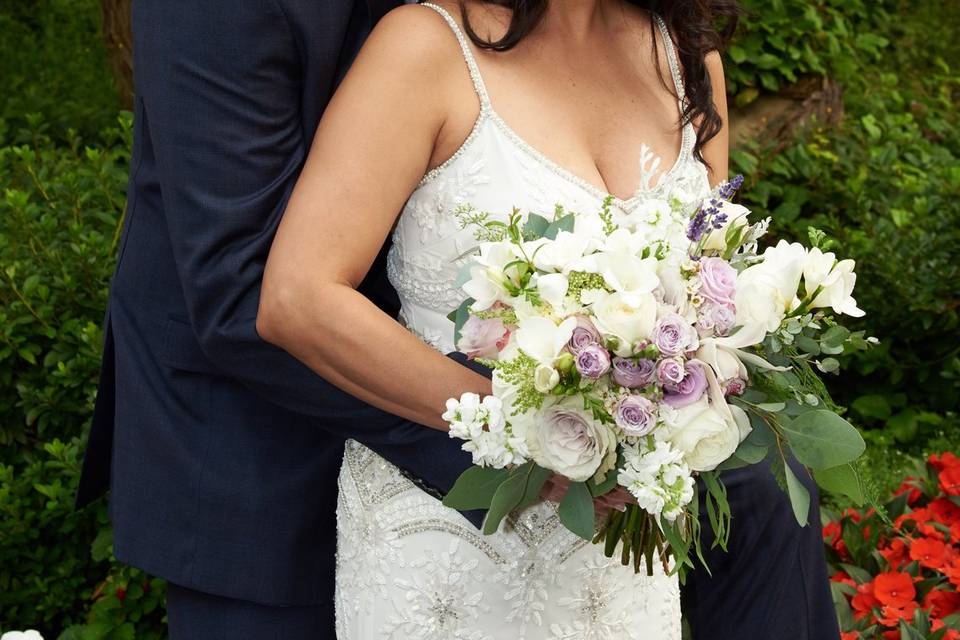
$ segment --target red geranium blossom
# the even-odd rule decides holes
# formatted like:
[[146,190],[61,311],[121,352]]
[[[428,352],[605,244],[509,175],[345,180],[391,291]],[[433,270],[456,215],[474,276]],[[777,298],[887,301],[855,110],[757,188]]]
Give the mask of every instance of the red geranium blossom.
[[884,606],[881,611],[881,615],[879,618],[880,623],[889,627],[895,627],[899,625],[900,620],[912,621],[918,606],[917,602],[909,601],[902,607]]
[[948,616],[960,609],[960,593],[936,589],[932,589],[925,597],[923,601],[924,608],[929,609],[932,617],[939,618]]
[[887,572],[877,575],[874,581],[873,595],[884,605],[896,609],[902,609],[912,603],[916,595],[916,590],[913,583],[913,579],[909,574],[898,572]]
[[927,518],[942,524],[949,525],[960,523],[960,507],[949,499],[945,498],[938,498],[930,502],[926,508],[927,512]]
[[850,632],[845,632],[841,633],[841,640],[861,640],[861,636],[859,631],[852,631]]
[[891,570],[898,570],[901,566],[909,561],[910,551],[902,538],[894,538],[886,548],[879,549],[879,553],[885,558]]
[[948,559],[948,550],[946,545],[941,541],[928,538],[920,538],[913,541],[910,547],[910,558],[917,561],[923,566],[932,569],[941,569],[946,563]]
[[919,501],[922,496],[922,492],[915,483],[916,478],[912,476],[908,476],[898,489],[894,492],[894,496],[898,496],[905,493],[907,494],[907,504],[912,505]]
[[849,559],[848,551],[842,536],[842,528],[840,522],[832,521],[823,527],[822,533],[822,537],[830,543],[832,548],[840,555],[842,559]]
[[872,617],[873,609],[881,607],[881,602],[875,597],[874,590],[874,582],[857,585],[857,594],[852,598],[851,603],[855,618],[859,620],[868,615]]
[[830,581],[842,584],[846,584],[854,588],[857,586],[854,580],[846,573],[842,571],[838,571],[830,577]]
[[955,496],[960,496],[960,466],[953,466],[942,470],[939,474],[939,481],[941,490],[948,495]]
[[941,471],[947,468],[956,467],[960,466],[960,459],[954,454],[950,452],[945,452],[939,456],[936,454],[931,454],[928,459],[929,464],[939,471]]

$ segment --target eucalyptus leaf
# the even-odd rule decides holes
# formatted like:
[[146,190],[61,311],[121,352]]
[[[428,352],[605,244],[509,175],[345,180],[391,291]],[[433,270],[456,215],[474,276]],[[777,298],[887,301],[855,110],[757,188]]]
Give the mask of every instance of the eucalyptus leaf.
[[864,440],[855,427],[841,417],[831,411],[818,409],[807,412],[792,420],[781,422],[781,429],[787,440],[791,450],[800,462],[813,470],[821,470],[839,466],[856,460],[865,450]]
[[443,500],[444,506],[459,510],[485,509],[489,507],[497,488],[509,477],[509,471],[505,469],[496,469],[488,467],[471,467],[462,473]]
[[586,540],[592,540],[594,533],[595,510],[592,496],[585,483],[581,482],[571,483],[559,506],[558,514],[561,521],[571,532]]
[[523,238],[528,241],[537,239],[544,236],[551,223],[544,217],[534,213],[530,213],[523,228]]
[[846,496],[852,499],[857,506],[863,505],[866,499],[861,479],[853,466],[849,464],[845,464],[836,467],[813,471],[814,478],[819,486],[829,492]]
[[788,492],[793,511],[796,519],[800,526],[806,526],[808,522],[811,500],[809,492],[796,476],[789,465],[785,463],[784,470]]
[[528,476],[534,463],[527,463],[512,471],[507,479],[498,486],[491,500],[483,525],[483,533],[489,535],[496,532],[503,518],[519,505],[524,497]]
[[575,217],[574,214],[568,214],[551,223],[543,233],[543,237],[553,240],[555,240],[559,232],[562,231],[572,232],[574,228]]
[[462,328],[469,318],[470,316],[470,306],[476,301],[472,298],[468,298],[461,303],[461,304],[453,313],[454,317],[452,319],[455,325],[454,330],[454,344],[459,343]]

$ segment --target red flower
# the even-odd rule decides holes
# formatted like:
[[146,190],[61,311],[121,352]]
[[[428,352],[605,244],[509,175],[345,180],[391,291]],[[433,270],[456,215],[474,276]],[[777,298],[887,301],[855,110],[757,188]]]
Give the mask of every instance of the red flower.
[[910,558],[917,561],[923,566],[932,569],[941,569],[946,563],[948,559],[947,550],[947,546],[941,541],[928,538],[920,538],[913,541],[910,547]]
[[932,617],[939,618],[948,616],[960,609],[960,593],[936,589],[932,589],[925,597],[923,601],[924,608],[929,609]]
[[861,640],[861,636],[859,631],[853,631],[849,632],[841,632],[841,640]]
[[960,466],[960,458],[950,452],[945,452],[939,456],[936,454],[931,454],[928,459],[929,464],[934,467],[938,472],[948,468]]
[[913,505],[922,497],[922,493],[916,484],[916,477],[908,476],[898,489],[894,493],[895,497],[907,493],[907,505]]
[[916,593],[912,578],[909,574],[897,572],[886,572],[876,576],[874,582],[874,597],[884,605],[895,609],[902,609],[913,603]]
[[946,566],[942,569],[942,573],[947,577],[954,586],[960,588],[960,558],[956,557],[952,559],[951,563]]
[[896,538],[890,542],[888,547],[879,549],[879,553],[885,558],[888,563],[891,570],[898,570],[901,566],[909,561],[909,554],[910,550],[901,538]]
[[[941,640],[960,640],[960,632],[953,629],[947,629]],[[936,632],[944,628],[945,625],[943,621],[939,619],[931,619],[931,631]]]
[[830,577],[831,582],[836,582],[842,584],[846,584],[852,587],[856,588],[856,584],[854,580],[846,573],[842,571],[837,572]]
[[960,496],[960,466],[951,466],[939,472],[939,481],[941,490],[948,495],[955,496]]
[[857,585],[857,593],[851,600],[851,606],[854,612],[855,619],[859,620],[869,615],[872,618],[873,609],[881,607],[881,602],[875,597],[874,590],[874,582]]
[[849,557],[847,548],[842,538],[842,528],[840,522],[832,521],[823,527],[822,536],[840,556],[841,558],[845,559]]
[[927,507],[927,519],[949,526],[955,524],[960,523],[960,507],[949,499],[945,498],[937,498],[931,502]]
[[889,627],[895,627],[899,625],[900,620],[912,620],[918,607],[916,602],[912,601],[905,603],[903,607],[883,606],[879,619],[880,623]]

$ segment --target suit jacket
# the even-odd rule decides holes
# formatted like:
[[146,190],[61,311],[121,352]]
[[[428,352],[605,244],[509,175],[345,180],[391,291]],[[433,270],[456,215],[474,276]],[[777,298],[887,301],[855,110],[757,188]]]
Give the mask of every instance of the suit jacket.
[[[446,434],[416,425],[367,405],[327,383],[288,354],[262,341],[254,330],[261,278],[271,241],[325,106],[374,21],[398,2],[354,0],[134,0],[133,21],[136,96],[134,140],[124,230],[107,308],[101,380],[78,499],[83,506],[110,488],[115,553],[118,559],[191,589],[271,605],[306,605],[331,601],[333,589],[337,488],[344,438],[358,439],[440,491],[446,491],[470,460]],[[396,311],[396,297],[385,276],[381,256],[361,290],[386,310]]]

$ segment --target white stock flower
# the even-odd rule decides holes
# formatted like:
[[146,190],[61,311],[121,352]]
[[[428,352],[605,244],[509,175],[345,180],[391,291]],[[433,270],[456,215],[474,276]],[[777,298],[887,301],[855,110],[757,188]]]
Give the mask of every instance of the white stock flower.
[[726,201],[721,201],[719,208],[720,212],[727,215],[727,219],[720,228],[714,229],[710,232],[704,245],[704,250],[713,250],[721,252],[725,251],[726,247],[726,233],[731,226],[735,228],[742,228],[748,224],[748,216],[750,212],[746,207]]
[[603,475],[615,466],[617,455],[617,440],[612,429],[596,420],[583,409],[581,398],[569,398],[540,410],[526,426],[526,440],[529,453],[537,464],[577,482],[583,482],[591,477]]
[[640,341],[649,339],[657,320],[658,306],[655,297],[649,293],[633,297],[633,303],[628,303],[626,294],[612,293],[593,303],[592,308],[594,323],[601,334],[616,341],[615,354],[624,357],[633,355],[635,348]]
[[442,416],[450,425],[449,434],[451,438],[465,439],[462,449],[472,454],[473,463],[480,466],[500,468],[525,462],[528,454],[524,433],[518,433],[506,419],[502,400],[495,396],[485,396],[481,402],[479,395],[474,393],[464,393],[459,401],[451,398],[447,402],[447,410]]
[[623,445],[624,465],[618,474],[618,483],[628,490],[637,500],[637,505],[658,519],[661,515],[668,521],[673,521],[682,513],[685,506],[691,502],[694,494],[694,482],[689,468],[683,459],[683,453],[671,446],[669,442],[654,439],[652,448],[648,447],[649,440],[640,440],[637,444]]

